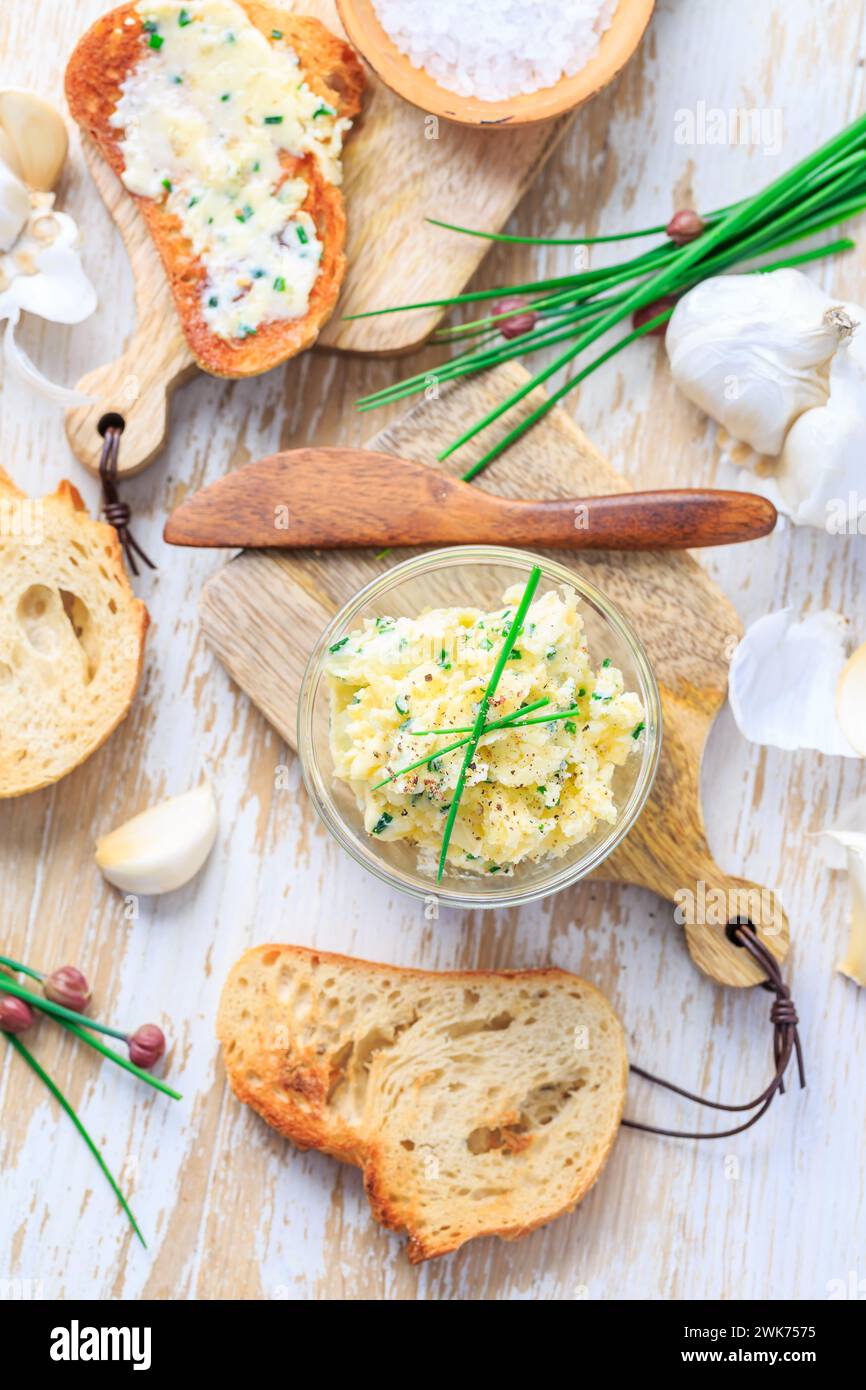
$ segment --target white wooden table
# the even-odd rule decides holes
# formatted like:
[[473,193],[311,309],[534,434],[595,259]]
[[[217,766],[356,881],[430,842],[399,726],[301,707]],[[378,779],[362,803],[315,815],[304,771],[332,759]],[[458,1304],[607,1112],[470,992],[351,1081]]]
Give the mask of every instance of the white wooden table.
[[[218,557],[167,551],[160,538],[164,514],[184,493],[261,454],[307,441],[362,443],[372,423],[353,412],[353,399],[405,372],[405,364],[312,354],[262,379],[233,385],[200,377],[177,393],[166,453],[128,486],[141,540],[160,565],[137,584],[153,618],[141,693],[126,724],[88,765],[54,789],[0,806],[3,948],[38,965],[79,962],[93,981],[102,1014],[130,1025],[163,1019],[173,1041],[166,1071],[185,1098],[177,1105],[152,1094],[46,1025],[35,1047],[120,1173],[150,1247],[137,1246],[83,1143],[9,1048],[0,1047],[2,1206],[0,1213],[0,1295],[225,1298],[825,1298],[852,1278],[866,1281],[866,997],[834,971],[846,932],[846,881],[823,868],[809,836],[866,786],[863,764],[748,746],[725,710],[712,733],[702,776],[711,843],[720,865],[778,888],[793,925],[790,964],[806,1052],[810,1086],[781,1100],[759,1127],[733,1141],[697,1146],[623,1132],[605,1174],[580,1210],[513,1247],[485,1240],[428,1267],[410,1269],[398,1239],[371,1226],[358,1172],[290,1149],[227,1094],[212,1031],[217,997],[229,963],[250,943],[281,939],[424,967],[560,965],[593,979],[612,997],[642,1064],[722,1099],[744,1099],[764,1086],[769,1064],[768,995],[717,989],[693,969],[669,909],[647,893],[588,884],[518,913],[447,915],[433,924],[346,859],[310,813],[294,759],[213,659],[197,631],[196,600]],[[618,84],[585,110],[517,214],[511,229],[551,235],[635,227],[662,220],[678,205],[718,206],[760,186],[852,119],[863,107],[864,6],[791,0],[661,0],[643,47]],[[580,424],[637,486],[728,482],[711,426],[674,391],[660,344],[637,344],[569,398]],[[205,772],[214,782],[222,814],[219,844],[201,877],[182,892],[143,903],[131,922],[91,862],[93,837],[162,796],[194,785]],[[779,606],[839,608],[866,639],[866,546],[863,539],[784,529],[758,550],[717,551],[706,562],[747,622]],[[80,221],[101,306],[91,322],[68,331],[29,322],[22,339],[48,373],[68,382],[112,356],[133,322],[130,278],[118,237],[91,188],[75,141],[61,200]],[[59,99],[66,55],[102,0],[7,0],[0,13],[3,79]],[[20,485],[38,494],[69,475],[95,508],[98,490],[69,455],[58,412],[1,381],[0,460]],[[760,107],[782,122],[781,151],[676,143],[677,112],[705,108]],[[569,252],[510,247],[491,253],[481,274],[488,285],[569,264]],[[841,297],[866,302],[866,249],[812,272]],[[690,1127],[695,1114],[633,1082],[628,1112]]]

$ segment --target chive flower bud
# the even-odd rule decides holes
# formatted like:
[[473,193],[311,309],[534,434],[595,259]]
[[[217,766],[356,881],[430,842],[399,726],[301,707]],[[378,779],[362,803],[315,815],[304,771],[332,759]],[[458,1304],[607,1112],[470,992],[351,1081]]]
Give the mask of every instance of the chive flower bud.
[[680,246],[684,245],[700,236],[705,229],[706,223],[695,210],[686,208],[676,212],[667,225],[666,232],[670,239]]
[[513,316],[500,320],[494,325],[505,339],[512,339],[532,331],[538,319],[538,314],[533,310],[527,307],[527,300],[521,296],[511,296],[497,302],[494,313],[499,314],[507,313]]
[[[666,310],[673,308],[677,301],[677,296],[669,295],[660,298],[636,310],[632,317],[633,328],[638,329]],[[667,321],[663,321],[654,328],[650,330],[646,336],[663,336],[667,328]]]
[[147,1024],[138,1028],[127,1040],[130,1059],[135,1065],[147,1070],[153,1067],[163,1054],[166,1046],[166,1041],[163,1033],[157,1025]]
[[43,992],[48,1000],[81,1014],[86,1011],[91,995],[88,983],[82,972],[73,966],[69,965],[58,968],[43,978],[42,985]]
[[33,1009],[26,1001],[15,996],[0,995],[0,1031],[10,1034],[17,1035],[28,1029],[35,1022],[35,1014]]

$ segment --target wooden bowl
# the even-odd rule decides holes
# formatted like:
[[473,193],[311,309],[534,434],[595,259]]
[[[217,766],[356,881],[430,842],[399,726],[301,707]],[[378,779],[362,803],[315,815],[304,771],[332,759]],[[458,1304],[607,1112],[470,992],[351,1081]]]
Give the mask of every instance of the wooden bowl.
[[580,106],[609,84],[634,54],[650,18],[656,0],[619,0],[609,29],[602,37],[596,56],[573,76],[562,78],[556,85],[501,101],[485,101],[478,98],[461,96],[440,85],[423,69],[416,67],[396,46],[381,25],[372,0],[337,0],[338,11],[348,38],[380,79],[401,97],[426,112],[451,121],[473,126],[509,127],[551,119]]

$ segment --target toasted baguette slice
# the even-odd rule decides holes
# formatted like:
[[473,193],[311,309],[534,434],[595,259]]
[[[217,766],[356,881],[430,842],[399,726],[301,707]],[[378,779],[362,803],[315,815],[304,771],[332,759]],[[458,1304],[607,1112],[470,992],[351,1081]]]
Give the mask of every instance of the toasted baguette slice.
[[[345,210],[341,191],[325,179],[313,155],[295,159],[284,153],[281,161],[289,177],[303,177],[309,190],[302,208],[314,221],[324,248],[320,268],[304,317],[261,324],[254,336],[225,340],[210,332],[201,312],[201,286],[207,275],[183,232],[179,219],[154,200],[134,195],[165,268],[185,338],[200,367],[210,374],[235,378],[260,374],[310,346],[334,309],[345,274]],[[65,88],[71,114],[119,177],[125,168],[119,142],[122,133],[109,123],[120,96],[121,83],[136,64],[146,58],[141,18],[133,4],[124,4],[101,17],[78,42],[66,67]],[[343,116],[352,119],[359,113],[364,82],[363,70],[354,50],[313,17],[291,15],[282,9],[248,0],[237,0],[253,24],[270,39],[275,29],[296,53],[308,85]]]
[[626,1092],[627,1060],[623,1029],[608,1002],[593,986],[562,970],[439,973],[398,968],[292,946],[266,945],[248,951],[233,968],[223,989],[217,1027],[230,1083],[236,1095],[300,1148],[316,1148],[361,1168],[373,1214],[384,1226],[409,1232],[409,1258],[413,1263],[453,1251],[472,1237],[493,1234],[513,1240],[575,1207],[599,1176],[618,1132]]
[[50,496],[31,503],[0,468],[0,798],[14,797],[53,783],[79,765],[99,747],[126,715],[139,681],[148,616],[145,606],[133,596],[124,568],[118,538],[112,526],[91,520],[77,491],[66,481]]

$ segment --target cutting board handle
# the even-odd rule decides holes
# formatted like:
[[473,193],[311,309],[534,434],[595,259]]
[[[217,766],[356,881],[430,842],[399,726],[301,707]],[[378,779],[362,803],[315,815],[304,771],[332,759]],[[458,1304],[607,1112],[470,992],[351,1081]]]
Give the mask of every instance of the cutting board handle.
[[168,427],[169,400],[174,389],[197,370],[180,330],[169,331],[161,315],[158,329],[148,318],[143,319],[121,357],[85,375],[78,383],[78,389],[94,398],[92,404],[74,408],[66,416],[67,437],[77,458],[94,474],[98,473],[102,440],[98,431],[98,422],[106,413],[117,413],[125,420],[125,426],[119,458],[119,474],[129,476],[145,468],[164,445]]
[[764,974],[755,961],[728,936],[726,927],[737,920],[751,922],[760,941],[780,963],[785,959],[789,944],[788,919],[774,891],[746,879],[724,874],[713,862],[705,871],[706,876],[689,889],[692,899],[679,890],[675,898],[675,911],[684,928],[688,950],[695,964],[703,971],[722,984],[733,986],[745,986],[764,982]]
[[754,960],[728,936],[727,927],[735,921],[750,921],[760,941],[780,964],[785,960],[790,942],[788,918],[774,891],[753,881],[723,872],[711,857],[703,833],[699,802],[686,816],[678,831],[679,845],[672,855],[665,851],[650,862],[635,839],[629,836],[594,876],[615,879],[651,889],[673,904],[675,922],[684,930],[687,948],[697,968],[721,984],[740,988],[763,982],[765,976]]

